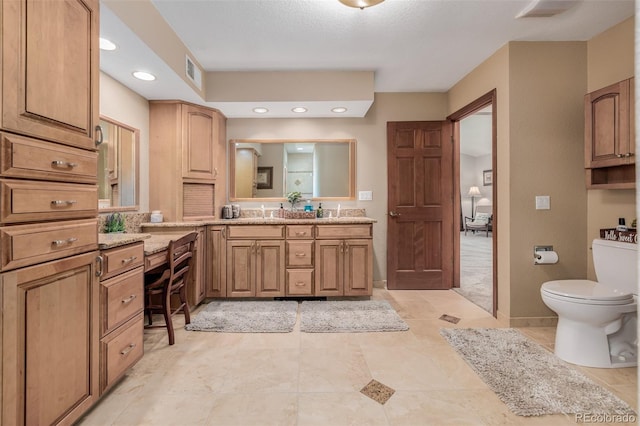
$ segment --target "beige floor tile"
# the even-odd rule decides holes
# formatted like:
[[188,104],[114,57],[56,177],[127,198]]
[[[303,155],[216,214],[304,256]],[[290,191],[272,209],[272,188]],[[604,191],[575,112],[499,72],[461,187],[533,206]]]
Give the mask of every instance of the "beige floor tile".
[[628,404],[637,412],[639,411],[639,407],[638,400],[639,396],[638,387],[636,384],[631,384],[627,385],[620,385],[612,386],[608,389]]
[[581,371],[586,375],[593,379],[609,386],[622,385],[627,385],[637,383],[638,372],[637,367],[617,368],[594,368],[578,366],[576,368]]
[[302,349],[300,359],[299,384],[299,392],[345,392],[358,391],[371,380],[371,375],[368,369],[362,352],[359,347],[334,348],[324,348],[320,350],[316,348]]
[[222,392],[227,393],[234,393],[247,392],[251,393],[262,392],[297,392],[299,371],[300,352],[288,349],[260,349],[250,350],[237,351],[235,358],[226,364],[227,373]]
[[363,348],[368,347],[370,351],[372,347],[388,347],[392,348],[409,345],[417,342],[417,340],[414,334],[409,331],[398,331],[394,332],[386,332],[364,333],[351,333],[352,338]]
[[213,404],[210,399],[196,398],[188,394],[175,395],[151,394],[141,394],[132,401],[127,407],[116,419],[113,425],[122,426],[192,426],[205,425]]
[[309,348],[358,348],[359,345],[353,333],[300,333],[300,346],[302,350]]
[[81,419],[76,424],[76,426],[106,426],[113,425],[117,418],[126,408],[131,401],[133,397],[127,394],[109,394],[104,397],[100,403],[96,405]]
[[388,425],[383,406],[357,391],[347,393],[300,393],[298,404],[298,426],[304,426],[381,426]]
[[238,345],[239,349],[247,348],[258,349],[285,349],[283,348],[298,350],[300,347],[300,332],[295,332],[283,333],[237,333],[241,335]]
[[209,397],[213,405],[207,421],[207,425],[242,426],[291,426],[296,425],[298,408],[298,393],[242,393],[240,394],[216,394]]

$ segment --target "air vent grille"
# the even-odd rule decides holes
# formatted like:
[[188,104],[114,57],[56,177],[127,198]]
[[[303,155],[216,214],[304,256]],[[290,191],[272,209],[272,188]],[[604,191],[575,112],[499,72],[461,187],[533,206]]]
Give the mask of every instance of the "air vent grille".
[[201,72],[199,68],[189,56],[186,56],[186,76],[195,84],[198,89],[201,89]]

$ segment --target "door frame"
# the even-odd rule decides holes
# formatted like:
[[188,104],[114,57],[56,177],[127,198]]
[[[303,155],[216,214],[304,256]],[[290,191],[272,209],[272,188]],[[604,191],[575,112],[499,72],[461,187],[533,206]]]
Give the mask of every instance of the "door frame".
[[[492,237],[492,259],[493,301],[492,316],[497,317],[498,299],[498,281],[497,277],[498,257],[498,247],[497,240],[499,224],[498,211],[498,191],[497,144],[497,90],[493,89],[447,117],[453,123],[453,158],[454,194],[460,194],[460,120],[490,105],[492,109],[492,163],[493,177],[492,204],[493,208]],[[460,287],[460,232],[454,232],[454,254],[453,277],[453,287]],[[454,197],[454,229],[459,231],[461,224],[461,201],[459,195]]]

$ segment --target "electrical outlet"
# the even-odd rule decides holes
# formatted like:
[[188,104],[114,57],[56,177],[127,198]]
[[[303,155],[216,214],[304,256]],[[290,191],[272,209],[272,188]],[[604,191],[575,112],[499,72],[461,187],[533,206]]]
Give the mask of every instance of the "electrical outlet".
[[536,210],[550,210],[550,196],[536,196],[535,198]]
[[362,201],[364,200],[368,200],[368,201],[372,200],[372,191],[359,191],[359,195],[358,199]]

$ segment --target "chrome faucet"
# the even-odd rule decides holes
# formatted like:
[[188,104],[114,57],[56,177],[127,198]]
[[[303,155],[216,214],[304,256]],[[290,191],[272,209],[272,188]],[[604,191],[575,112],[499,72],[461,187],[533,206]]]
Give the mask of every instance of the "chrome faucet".
[[338,218],[340,217],[340,213],[341,205],[339,204],[338,203],[336,217]]

